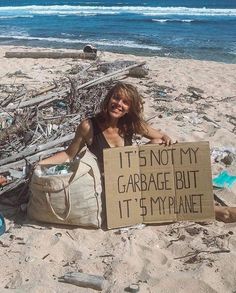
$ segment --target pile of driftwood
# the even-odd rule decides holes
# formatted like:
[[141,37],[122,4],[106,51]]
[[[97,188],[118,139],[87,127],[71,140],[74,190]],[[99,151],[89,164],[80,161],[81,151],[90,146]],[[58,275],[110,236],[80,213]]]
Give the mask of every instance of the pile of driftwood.
[[93,61],[87,69],[77,65],[61,79],[53,82],[53,84],[34,93],[28,93],[23,86],[17,88],[12,92],[7,95],[1,95],[0,102],[0,199],[0,203],[17,206],[26,201],[25,195],[27,194],[28,184],[35,162],[42,158],[49,156],[56,152],[63,150],[68,143],[73,138],[75,129],[81,120],[92,115],[98,111],[98,107],[108,88],[112,85],[112,81],[122,79],[129,75],[139,77],[146,76],[145,69],[141,66],[145,63],[137,64],[132,62],[104,63],[97,61]]

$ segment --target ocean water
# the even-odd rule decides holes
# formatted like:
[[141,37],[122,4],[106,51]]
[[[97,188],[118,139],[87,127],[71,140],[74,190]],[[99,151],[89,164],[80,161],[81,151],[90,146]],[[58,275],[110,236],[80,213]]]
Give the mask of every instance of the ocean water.
[[236,0],[145,0],[141,1],[127,0],[94,0],[89,1],[63,0],[0,0],[0,45],[18,45],[81,49],[88,43],[97,47],[99,51],[109,51],[123,53],[129,53],[138,55],[163,56],[182,58],[188,58],[219,61],[229,63],[236,63]]

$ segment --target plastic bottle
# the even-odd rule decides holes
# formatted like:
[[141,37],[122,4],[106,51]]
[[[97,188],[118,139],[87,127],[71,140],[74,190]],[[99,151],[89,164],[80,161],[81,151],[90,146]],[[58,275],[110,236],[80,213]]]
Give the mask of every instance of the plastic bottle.
[[4,218],[2,214],[0,214],[0,235],[4,234],[6,230],[5,222]]
[[56,174],[60,174],[63,175],[68,174],[69,170],[69,165],[67,164],[60,164],[62,165],[57,165],[55,169]]
[[70,164],[58,164],[60,165],[53,166],[48,168],[45,173],[47,173],[44,175],[65,175],[69,173],[70,166],[68,165]]

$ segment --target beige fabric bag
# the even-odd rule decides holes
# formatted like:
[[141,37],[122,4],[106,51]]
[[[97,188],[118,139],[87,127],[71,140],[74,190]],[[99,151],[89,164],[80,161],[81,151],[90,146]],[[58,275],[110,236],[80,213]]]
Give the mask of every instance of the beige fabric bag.
[[30,185],[31,193],[30,199],[28,205],[27,212],[29,217],[36,220],[51,223],[57,223],[71,225],[94,227],[99,228],[101,225],[101,194],[102,190],[101,183],[101,177],[96,158],[92,153],[87,150],[86,151],[82,158],[71,163],[70,168],[71,172],[65,175],[61,175],[39,176],[35,171],[32,177]]

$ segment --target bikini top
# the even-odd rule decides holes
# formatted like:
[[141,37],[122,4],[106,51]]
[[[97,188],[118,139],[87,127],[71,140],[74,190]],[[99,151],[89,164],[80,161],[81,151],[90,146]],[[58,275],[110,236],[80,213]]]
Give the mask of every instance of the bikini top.
[[[104,172],[103,157],[103,149],[108,148],[110,148],[110,146],[107,141],[102,131],[102,130],[98,124],[95,117],[90,118],[90,119],[92,123],[93,131],[93,135],[92,144],[87,146],[90,151],[97,157],[99,166],[102,173]],[[132,136],[130,135],[124,137],[124,146],[128,146],[132,145]]]

